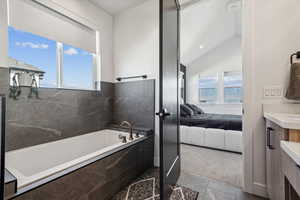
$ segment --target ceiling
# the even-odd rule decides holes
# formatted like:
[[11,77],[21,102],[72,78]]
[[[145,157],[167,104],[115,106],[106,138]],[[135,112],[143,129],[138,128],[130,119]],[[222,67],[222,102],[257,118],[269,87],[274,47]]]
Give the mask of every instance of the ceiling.
[[102,8],[109,13],[113,15],[114,15],[120,12],[129,8],[134,7],[138,5],[143,3],[144,2],[148,0],[89,0],[98,6]]
[[181,0],[184,6],[182,11],[181,20],[181,59],[184,65],[188,65],[214,49],[217,48],[225,42],[236,37],[240,37],[241,31],[241,0]]

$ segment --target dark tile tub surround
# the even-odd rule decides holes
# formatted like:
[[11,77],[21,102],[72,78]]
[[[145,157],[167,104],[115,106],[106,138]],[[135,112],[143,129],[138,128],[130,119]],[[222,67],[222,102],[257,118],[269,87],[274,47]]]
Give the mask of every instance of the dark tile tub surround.
[[[154,130],[155,96],[155,80],[144,80],[140,81],[115,83],[102,82],[101,91],[72,90],[64,89],[39,88],[39,98],[33,96],[29,99],[30,87],[22,87],[22,93],[17,99],[7,98],[7,112],[6,151],[14,150],[58,140],[66,138],[80,135],[95,131],[104,129],[110,124],[119,124],[122,120],[132,121],[135,127],[139,127],[148,128]],[[0,68],[0,94],[3,93],[9,96],[9,72],[8,68]]]
[[9,72],[8,68],[6,68],[0,67],[0,94],[7,94],[7,93],[9,89]]
[[11,174],[8,170],[5,169],[4,186],[4,193],[5,191],[4,197],[6,198],[12,196],[16,193],[17,189],[17,180],[15,176]]
[[113,91],[113,83],[102,83],[102,88],[101,92],[92,91],[74,90],[51,89],[41,88],[39,90],[39,98],[33,97],[29,99],[28,95],[31,89],[27,87],[22,87],[22,93],[17,100],[8,97],[7,106],[7,123],[6,146],[7,151],[13,150],[48,142],[54,141],[103,129],[111,123],[112,119]]
[[39,187],[13,198],[17,200],[40,200],[44,199],[69,200],[73,199],[92,200],[108,200],[110,199],[123,188],[148,169],[153,167],[154,138],[151,135],[149,138],[127,148],[95,162],[59,178]]
[[129,82],[125,82],[115,83],[115,94],[113,108],[113,120],[115,124],[119,123],[124,120],[131,122],[137,127],[141,127],[148,128],[154,130],[155,118],[155,80],[149,79],[150,80],[133,81]]
[[[22,93],[17,99],[7,98],[6,148],[6,151],[9,151],[62,139],[104,129],[112,122],[112,111],[114,91],[114,83],[102,82],[101,92],[95,91],[39,88],[39,98],[33,96],[29,99],[30,87],[22,87]],[[0,93],[5,94],[9,97],[9,72],[8,68],[0,68]]]

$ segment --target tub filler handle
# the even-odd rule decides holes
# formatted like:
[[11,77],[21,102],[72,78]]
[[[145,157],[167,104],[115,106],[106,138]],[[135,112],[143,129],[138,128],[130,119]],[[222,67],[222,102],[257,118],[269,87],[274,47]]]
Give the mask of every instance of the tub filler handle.
[[139,138],[140,137],[140,133],[137,131],[135,135],[136,138]]
[[126,136],[120,134],[118,137],[120,137],[118,138],[122,140],[122,143],[127,143],[127,141]]

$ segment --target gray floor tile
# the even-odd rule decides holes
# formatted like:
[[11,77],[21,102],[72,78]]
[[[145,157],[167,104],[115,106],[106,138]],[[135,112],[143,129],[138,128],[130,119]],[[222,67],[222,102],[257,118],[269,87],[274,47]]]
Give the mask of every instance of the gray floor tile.
[[207,187],[209,183],[209,179],[204,177],[192,175],[188,174],[189,173],[182,172],[180,177],[178,181],[178,184],[184,186],[188,187],[189,188],[198,192],[200,193],[198,194],[204,194],[206,191]]
[[204,177],[199,176],[186,173],[187,172],[181,172],[181,175],[178,181],[178,185],[184,186],[199,192],[198,200],[264,200],[264,198],[263,198],[248,194],[244,192],[239,188],[226,183]]
[[264,198],[259,197],[242,192],[242,156],[238,154],[231,153],[213,150],[187,145],[182,145],[182,171],[178,183],[180,185],[185,186],[199,192],[198,200],[264,200]]
[[241,191],[241,189],[239,188],[226,183],[214,180],[210,180],[209,184],[208,185],[208,189],[213,189],[211,190],[218,191],[232,194],[234,195]]
[[208,188],[206,194],[204,198],[204,200],[236,200],[236,195],[232,193],[228,193],[221,191],[219,191]]
[[238,192],[236,196],[236,200],[265,200],[264,198],[253,195],[240,191],[241,192]]

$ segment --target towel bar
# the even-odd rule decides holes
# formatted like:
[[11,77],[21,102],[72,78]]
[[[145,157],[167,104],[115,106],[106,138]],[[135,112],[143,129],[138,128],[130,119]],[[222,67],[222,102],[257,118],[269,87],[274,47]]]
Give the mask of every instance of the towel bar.
[[134,79],[138,78],[147,79],[147,75],[142,75],[140,76],[123,77],[119,77],[115,79],[120,82],[121,81],[127,79]]
[[293,59],[295,55],[296,57],[296,59],[300,59],[300,51],[299,51],[295,53],[293,53],[290,57],[290,63],[293,64]]

